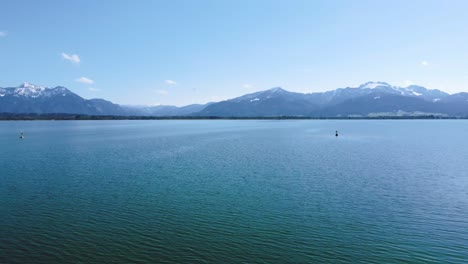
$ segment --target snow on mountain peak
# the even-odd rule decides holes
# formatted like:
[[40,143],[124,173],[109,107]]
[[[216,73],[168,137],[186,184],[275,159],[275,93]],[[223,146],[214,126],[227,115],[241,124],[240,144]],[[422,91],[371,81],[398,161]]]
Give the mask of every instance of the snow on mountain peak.
[[22,83],[18,88],[22,88],[37,89],[43,89],[46,87],[39,86],[26,82]]
[[46,88],[41,86],[37,86],[26,82],[22,84],[19,87],[15,88],[14,92],[16,96],[36,97],[40,96],[42,93]]
[[361,85],[357,88],[366,89],[374,89],[374,88],[383,86],[386,87],[391,87],[388,83],[384,82],[368,82],[366,83]]
[[21,88],[32,88],[36,86],[27,82],[25,82],[23,83],[18,87]]

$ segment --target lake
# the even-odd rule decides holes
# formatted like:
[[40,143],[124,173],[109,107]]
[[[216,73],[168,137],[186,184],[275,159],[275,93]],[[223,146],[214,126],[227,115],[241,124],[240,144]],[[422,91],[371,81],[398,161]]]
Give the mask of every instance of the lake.
[[[0,263],[302,263],[468,263],[468,120],[303,120],[165,120],[156,121],[0,121]],[[25,132],[25,139],[19,139],[20,130]]]

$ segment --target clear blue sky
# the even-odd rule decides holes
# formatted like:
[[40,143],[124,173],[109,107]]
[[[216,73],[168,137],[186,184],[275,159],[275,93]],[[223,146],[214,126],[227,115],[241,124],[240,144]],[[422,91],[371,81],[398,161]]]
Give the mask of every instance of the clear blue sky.
[[47,86],[63,85],[85,98],[104,98],[120,104],[173,104],[178,105],[216,101],[278,86],[291,91],[314,92],[355,85],[369,81],[385,81],[395,85],[414,83],[451,92],[468,91],[468,1],[441,0],[335,1],[256,0],[112,1],[15,0],[0,2],[0,87],[7,87],[26,82]]

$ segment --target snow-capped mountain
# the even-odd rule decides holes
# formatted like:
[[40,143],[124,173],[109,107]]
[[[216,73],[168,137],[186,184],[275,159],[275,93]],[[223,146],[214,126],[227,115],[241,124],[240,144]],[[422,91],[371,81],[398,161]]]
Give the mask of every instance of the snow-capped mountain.
[[[434,114],[450,115],[454,114],[459,115],[468,114],[468,106],[451,106],[446,103],[452,96],[439,90],[432,90],[421,86],[413,85],[405,87],[393,86],[384,82],[368,82],[356,87],[339,88],[331,91],[305,94],[289,92],[281,88],[275,88],[268,90],[254,93],[210,105],[196,115],[207,116],[319,116],[329,117],[334,116],[367,116],[371,114],[403,111],[404,112],[420,112]],[[464,100],[458,99],[457,104]]]
[[[6,91],[15,96],[36,97],[38,97],[42,95],[46,88],[44,87],[36,86],[28,83],[24,83],[18,87],[14,89],[5,89]],[[5,95],[7,94],[6,92]]]
[[368,82],[357,87],[357,88],[368,92],[369,93],[377,91],[381,91],[389,93],[396,94],[404,96],[413,96],[422,98],[426,100],[432,101],[435,99],[441,99],[449,95],[449,94],[436,89],[431,90],[421,86],[416,85],[412,85],[405,87],[393,86],[385,82]]
[[206,108],[195,114],[201,116],[233,116],[237,117],[260,116],[279,116],[283,115],[296,116],[303,115],[306,113],[312,112],[317,109],[317,105],[312,103],[306,94],[290,92],[276,86],[275,88],[246,95],[232,99],[209,105]]
[[102,99],[84,99],[64,87],[49,88],[26,83],[16,87],[0,88],[0,113],[65,113],[95,115],[117,115],[188,116],[252,117],[285,116],[333,117],[360,116],[398,115],[402,113],[409,114],[426,114],[446,116],[459,116],[468,117],[468,93],[461,93],[450,95],[442,91],[415,85],[404,87],[394,86],[384,82],[368,82],[355,87],[339,88],[331,91],[305,94],[287,91],[279,87],[244,95],[229,100],[201,105],[191,105],[182,107],[170,106],[141,107],[127,106],[121,106]]
[[24,83],[17,87],[5,88],[0,88],[0,97],[9,96],[29,98],[48,97],[59,95],[65,96],[72,93],[67,88],[59,86],[54,88],[49,88],[28,83]]
[[106,114],[119,115],[124,114],[124,111],[120,106],[101,99],[96,99],[86,100],[72,92],[66,88],[60,86],[53,88],[39,86],[28,83],[24,83],[17,87],[0,88],[0,112],[17,113],[66,113],[77,114],[100,115]]
[[371,94],[377,94],[381,93],[420,98],[424,100],[431,101],[437,101],[443,98],[448,96],[449,94],[436,89],[431,90],[421,86],[413,85],[405,87],[393,86],[385,82],[368,82],[356,87],[339,88],[335,90],[323,93],[322,102],[331,103],[340,103],[344,101],[349,99],[354,98],[361,96],[365,96]]
[[392,87],[392,86],[385,82],[367,82],[357,87],[357,88],[362,89],[372,89],[380,87]]

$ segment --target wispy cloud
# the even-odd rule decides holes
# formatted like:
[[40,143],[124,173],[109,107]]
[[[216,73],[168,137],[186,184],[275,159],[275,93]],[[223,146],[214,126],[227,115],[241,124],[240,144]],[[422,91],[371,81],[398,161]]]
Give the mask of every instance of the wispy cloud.
[[165,80],[165,83],[169,85],[177,85],[177,82],[176,82],[172,80]]
[[72,54],[70,55],[65,53],[61,53],[62,58],[66,60],[73,62],[71,63],[79,64],[81,60],[80,61],[80,57],[76,54]]
[[77,79],[74,81],[86,84],[94,84],[94,80],[90,79],[86,77],[81,77]]
[[251,84],[243,84],[243,86],[241,87],[246,88],[251,88],[254,86]]
[[8,34],[6,31],[0,31],[0,37],[6,37]]
[[167,90],[163,90],[162,89],[158,90],[155,90],[156,93],[162,95],[167,95],[169,92]]
[[426,67],[430,66],[430,63],[428,61],[424,60],[421,62],[421,66]]
[[102,90],[95,88],[91,87],[87,89],[92,92],[97,92]]

